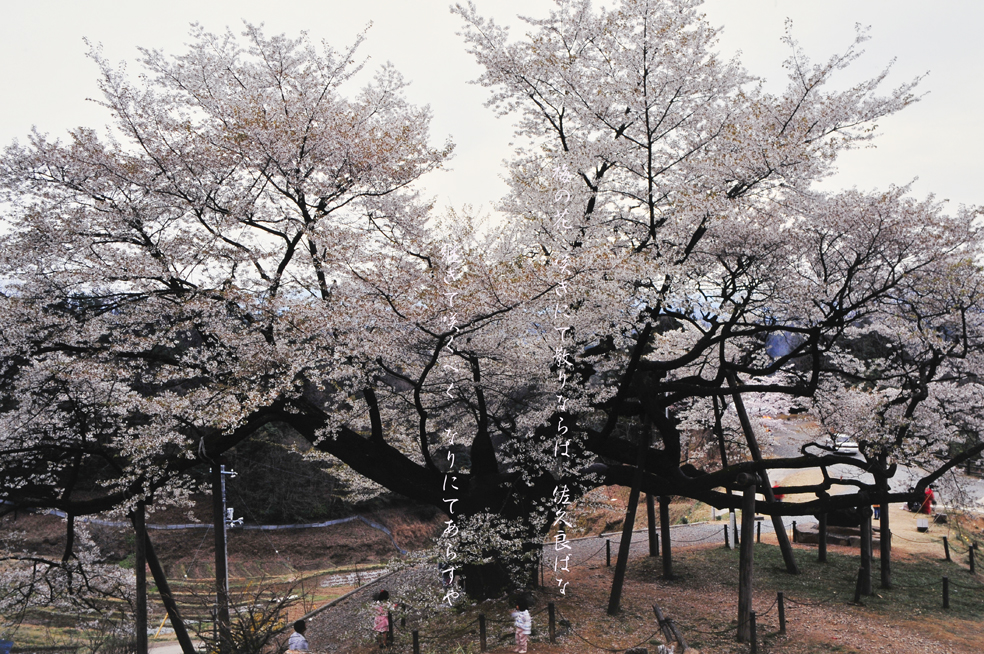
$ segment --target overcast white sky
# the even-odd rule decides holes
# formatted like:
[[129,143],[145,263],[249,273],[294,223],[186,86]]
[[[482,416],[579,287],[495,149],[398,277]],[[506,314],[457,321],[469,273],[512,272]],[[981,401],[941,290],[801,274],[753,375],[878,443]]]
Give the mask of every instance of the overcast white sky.
[[[506,189],[500,178],[502,160],[510,155],[511,127],[482,106],[488,90],[467,83],[480,73],[456,33],[461,22],[449,12],[449,0],[362,0],[358,3],[332,0],[175,0],[125,3],[111,0],[0,0],[0,85],[5,99],[0,107],[0,145],[25,136],[33,125],[55,137],[78,125],[101,127],[109,121],[100,108],[85,99],[97,95],[95,66],[85,55],[83,37],[100,44],[111,61],[135,60],[137,45],[180,53],[191,22],[197,21],[211,31],[240,30],[243,20],[266,24],[266,32],[296,35],[301,29],[342,49],[371,21],[373,25],[361,52],[371,57],[369,68],[389,60],[413,83],[407,94],[414,103],[429,103],[435,116],[431,128],[435,144],[451,135],[457,147],[451,170],[426,179],[426,190],[437,197],[439,205],[471,205],[488,211]],[[780,42],[787,16],[794,21],[794,32],[810,57],[817,61],[844,50],[853,40],[855,24],[870,25],[872,38],[853,75],[844,76],[843,85],[878,73],[893,57],[898,58],[886,88],[929,71],[920,89],[928,95],[913,107],[882,122],[877,147],[851,153],[841,159],[839,175],[826,186],[871,189],[918,179],[913,191],[921,197],[931,192],[956,204],[984,204],[982,191],[984,128],[978,118],[984,94],[980,80],[984,69],[984,41],[979,34],[984,18],[984,3],[974,0],[823,0],[709,0],[703,8],[712,24],[724,27],[719,50],[729,56],[740,50],[747,70],[781,86],[787,49]],[[480,10],[522,33],[515,14],[544,16],[553,3],[549,0],[475,0]]]

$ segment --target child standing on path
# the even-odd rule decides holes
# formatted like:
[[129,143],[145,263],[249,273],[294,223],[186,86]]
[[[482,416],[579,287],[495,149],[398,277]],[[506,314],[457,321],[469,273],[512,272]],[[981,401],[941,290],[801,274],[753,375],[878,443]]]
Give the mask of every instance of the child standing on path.
[[517,602],[516,609],[511,612],[511,616],[514,620],[515,635],[516,641],[516,653],[523,654],[527,652],[529,637],[531,630],[532,622],[527,603],[525,598],[520,597]]
[[386,648],[388,644],[391,644],[389,640],[389,611],[394,607],[388,602],[389,596],[388,591],[384,589],[380,591],[377,597],[377,604],[375,608],[374,630],[376,634],[377,643],[380,649]]

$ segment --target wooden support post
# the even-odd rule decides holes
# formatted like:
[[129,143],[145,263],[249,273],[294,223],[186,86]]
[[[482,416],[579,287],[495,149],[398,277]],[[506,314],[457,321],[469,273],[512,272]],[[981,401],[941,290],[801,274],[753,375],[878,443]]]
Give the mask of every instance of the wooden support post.
[[861,598],[862,594],[864,571],[863,567],[859,567],[855,591],[854,599],[854,603],[858,605],[862,605]]
[[943,536],[943,542],[945,554],[945,561],[952,561],[950,553],[950,550],[947,536]]
[[681,654],[687,650],[688,646],[675,622],[671,618],[667,618],[667,622],[674,638],[680,646],[680,652]]
[[134,564],[136,576],[135,621],[136,650],[137,654],[148,654],[149,650],[148,631],[146,561],[145,502],[139,501],[132,515],[132,522],[135,532],[135,559]]
[[549,639],[551,643],[556,643],[555,605],[554,602],[548,602],[548,629]]
[[673,639],[673,634],[669,624],[658,605],[654,604],[653,607],[655,615],[657,619],[658,625],[663,633],[664,639],[668,642]]
[[827,563],[827,514],[822,512],[819,516],[819,527],[818,550],[818,562],[823,563]]
[[176,637],[182,649],[182,654],[198,654],[190,638],[180,613],[162,566],[156,554],[149,536],[145,534],[145,550],[147,562],[153,577],[163,604],[166,610]]
[[[734,372],[728,370],[726,374],[737,412],[753,461],[760,464],[764,460],[746,411],[738,387],[737,379]],[[799,574],[791,545],[787,537],[781,515],[771,515],[774,528],[788,574]],[[776,502],[767,471],[763,469],[759,474],[763,494],[767,503],[772,504]]]
[[662,546],[663,552],[662,551],[663,577],[666,579],[673,579],[672,566],[672,545],[670,533],[669,506],[670,498],[667,496],[659,496],[659,502],[660,522]]
[[625,573],[627,566],[631,541],[644,472],[645,455],[648,448],[648,434],[642,431],[639,435],[639,443],[636,468],[634,476],[621,537],[608,608],[608,615],[613,616],[618,614]]
[[737,638],[739,642],[747,642],[751,639],[750,618],[752,607],[752,585],[753,577],[755,504],[756,484],[753,476],[744,473],[738,476],[738,482],[743,488],[741,524],[741,536],[739,570],[738,609],[738,631]]
[[777,605],[779,624],[779,634],[784,635],[786,634],[786,625],[784,603],[784,593],[780,590],[777,594]]
[[478,615],[479,624],[480,646],[480,652],[485,652],[487,648],[486,618],[483,612]]
[[750,650],[751,654],[756,654],[757,652],[756,616],[756,612],[751,610],[749,624],[750,636]]
[[861,498],[864,503],[861,507],[861,569],[863,570],[862,589],[862,593],[869,596],[873,594],[871,578],[872,564],[872,524],[871,520],[872,512],[870,506],[865,498]]
[[943,609],[950,609],[949,594],[949,581],[948,576],[942,576]]
[[659,556],[659,540],[656,531],[656,523],[655,500],[653,495],[646,493],[647,522],[647,527],[649,542],[649,556],[654,557]]

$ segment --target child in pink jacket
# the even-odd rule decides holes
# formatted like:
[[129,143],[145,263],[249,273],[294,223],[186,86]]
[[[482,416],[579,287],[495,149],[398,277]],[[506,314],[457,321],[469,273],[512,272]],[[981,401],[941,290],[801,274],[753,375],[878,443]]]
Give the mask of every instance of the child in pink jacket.
[[373,629],[376,633],[377,643],[380,649],[384,649],[390,644],[389,639],[389,613],[394,607],[388,602],[389,596],[388,591],[384,589],[379,592],[375,609],[374,625]]

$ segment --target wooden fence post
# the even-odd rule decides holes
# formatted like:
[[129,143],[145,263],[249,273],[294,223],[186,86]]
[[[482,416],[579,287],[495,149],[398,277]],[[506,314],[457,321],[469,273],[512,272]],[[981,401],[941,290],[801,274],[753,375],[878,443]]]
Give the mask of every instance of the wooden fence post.
[[750,650],[752,654],[756,654],[757,652],[756,620],[756,612],[751,610],[750,615],[750,626],[749,624],[751,649]]
[[952,561],[950,553],[950,550],[947,536],[943,536],[943,542],[945,554],[945,561]]
[[942,580],[943,596],[943,609],[950,609],[949,598],[949,581],[948,576],[943,576]]
[[779,623],[779,632],[782,636],[786,634],[786,625],[784,605],[784,593],[780,590],[777,594],[777,603]]
[[419,632],[416,630],[412,630],[412,648],[413,654],[420,654],[419,636]]
[[478,617],[479,622],[480,642],[480,651],[484,653],[487,649],[486,617],[485,617],[484,613],[480,613]]
[[548,625],[549,639],[551,643],[556,643],[555,615],[555,604],[551,601],[548,605]]
[[606,567],[611,567],[611,554],[610,539],[606,539]]

